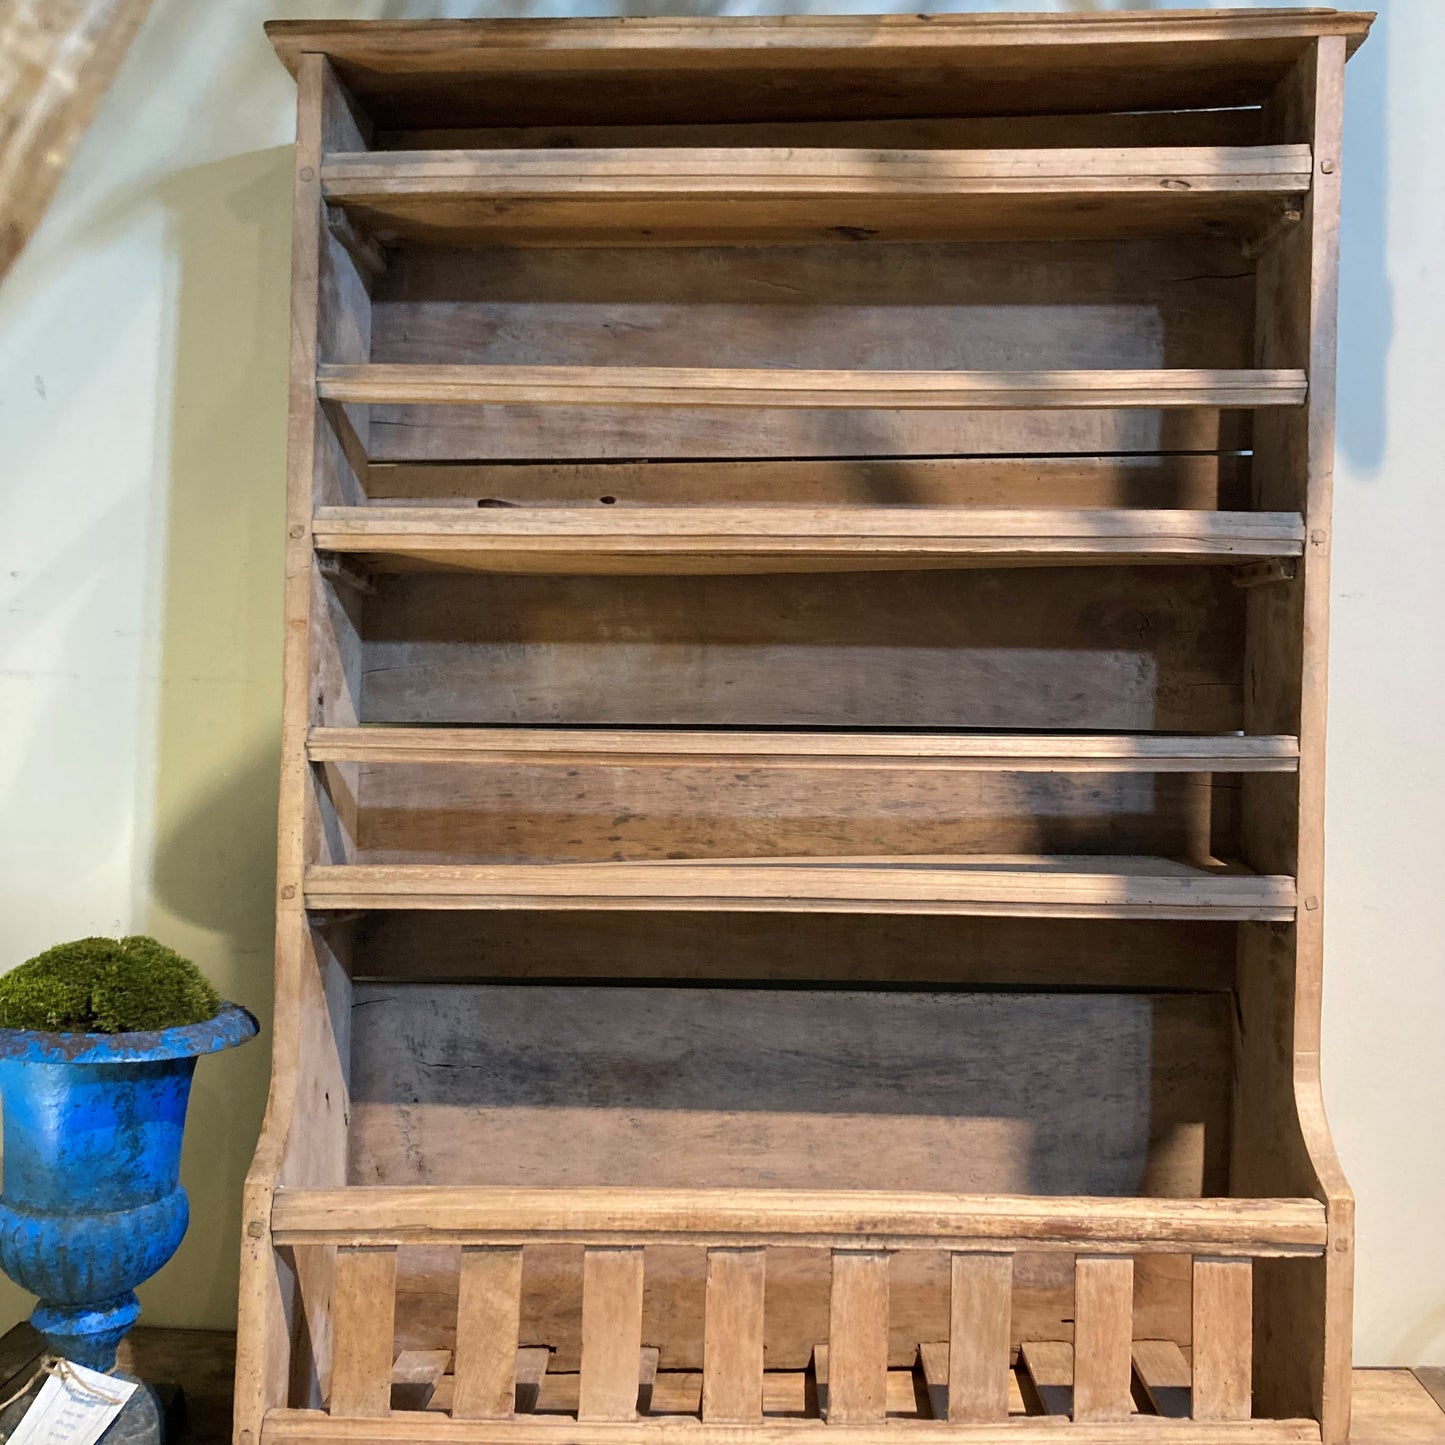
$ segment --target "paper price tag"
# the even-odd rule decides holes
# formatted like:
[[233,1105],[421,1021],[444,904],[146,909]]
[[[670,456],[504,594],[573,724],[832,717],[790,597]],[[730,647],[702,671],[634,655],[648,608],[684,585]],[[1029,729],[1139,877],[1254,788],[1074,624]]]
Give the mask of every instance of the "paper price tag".
[[61,1361],[54,1366],[37,1397],[9,1437],[9,1445],[93,1445],[115,1419],[138,1386],[136,1382],[122,1380],[68,1361]]

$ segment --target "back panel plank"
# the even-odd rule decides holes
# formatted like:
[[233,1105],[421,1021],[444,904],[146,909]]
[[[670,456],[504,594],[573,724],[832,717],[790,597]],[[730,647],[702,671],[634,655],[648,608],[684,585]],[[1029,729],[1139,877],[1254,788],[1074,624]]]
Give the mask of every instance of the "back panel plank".
[[1160,730],[1215,733],[1239,729],[1242,707],[1239,656],[1244,595],[1219,568],[1051,569],[1047,588],[1028,570],[819,576],[554,578],[412,574],[382,577],[364,612],[362,716],[368,722],[452,724],[616,724]]
[[357,978],[420,982],[502,979],[783,981],[1018,986],[1071,983],[1100,988],[1177,988],[1228,993],[1235,984],[1235,925],[1153,920],[1091,920],[803,914],[716,914],[700,929],[695,917],[674,914],[405,911],[382,910],[364,917],[355,970]]
[[374,465],[368,470],[368,493],[371,501],[464,506],[545,506],[720,505],[819,506],[823,505],[1137,507],[1172,509],[1227,509],[1245,504],[1250,461],[1246,456],[1199,454],[1068,458],[943,458],[917,457],[845,458],[787,461],[475,463],[399,462]]
[[356,861],[371,863],[441,863],[977,853],[1146,854],[1165,857],[1208,856],[1213,780],[1200,774],[1004,773],[887,770],[867,773],[739,767],[731,771],[683,766],[641,770],[625,765],[603,767],[462,767],[395,764],[363,765],[360,782]]
[[1230,1062],[1228,999],[1219,995],[1047,995],[513,985],[461,986],[359,985],[353,1019],[352,1181],[356,1183],[616,1184],[938,1189],[961,1192],[1199,1195],[1222,1188]]

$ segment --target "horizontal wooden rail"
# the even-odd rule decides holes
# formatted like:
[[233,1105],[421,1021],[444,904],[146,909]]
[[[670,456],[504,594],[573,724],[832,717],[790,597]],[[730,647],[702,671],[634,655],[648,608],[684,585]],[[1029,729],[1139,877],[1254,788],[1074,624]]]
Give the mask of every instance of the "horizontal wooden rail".
[[[1200,85],[1197,69],[1209,63],[1258,69],[1260,42],[1294,42],[1301,51],[1313,36],[1343,35],[1353,50],[1368,31],[1372,15],[1311,7],[1235,11],[935,14],[922,26],[910,15],[793,15],[767,18],[649,17],[621,26],[603,19],[381,21],[359,26],[353,21],[271,20],[265,30],[285,64],[295,72],[304,53],[318,50],[333,57],[342,70],[362,69],[368,78],[414,74],[432,67],[467,77],[577,69],[579,56],[604,73],[610,68],[687,69],[726,76],[729,67],[783,69],[843,62],[938,67],[977,52],[1044,51],[1056,67],[1088,71],[1097,86],[1096,46],[1141,45],[1147,48],[1132,65],[1147,74],[1154,47],[1165,46],[1170,59],[1191,62],[1178,86]],[[1121,86],[1130,72],[1119,70]]]
[[976,560],[986,565],[1062,560],[1121,564],[1178,560],[1192,562],[1300,556],[1305,531],[1299,513],[1081,508],[1046,509],[947,507],[558,507],[481,509],[374,507],[321,507],[312,532],[318,550],[361,555],[381,568],[432,567],[470,570],[611,573],[859,568],[956,565]]
[[320,865],[307,868],[305,887],[307,906],[320,909],[515,909],[917,913],[932,914],[1291,921],[1295,912],[1294,879],[1143,857],[919,856],[880,858],[780,858],[732,860],[453,865]]
[[856,195],[890,197],[936,194],[967,196],[1027,193],[1082,195],[1165,192],[1176,197],[1203,192],[1257,191],[1296,196],[1309,189],[1313,161],[1309,145],[913,150],[813,147],[628,147],[584,149],[452,150],[339,153],[328,156],[321,174],[326,199],[341,204],[374,204],[402,196],[436,200],[591,195],[603,200],[632,195],[660,199],[701,193],[737,199]]
[[613,1421],[578,1421],[567,1416],[520,1416],[507,1420],[467,1421],[432,1412],[400,1412],[383,1419],[335,1418],[322,1411],[272,1410],[265,1416],[260,1445],[460,1445],[636,1445],[645,1440],[664,1445],[860,1445],[955,1445],[963,1437],[973,1445],[1020,1445],[1027,1440],[1068,1441],[1070,1445],[1116,1445],[1132,1441],[1190,1445],[1319,1445],[1320,1431],[1317,1421],[1260,1419],[1235,1422],[1210,1422],[1142,1416],[1104,1423],[1078,1423],[1056,1416],[1017,1418],[986,1425],[936,1421],[888,1420],[879,1424],[853,1425],[773,1417],[749,1424],[714,1424],[683,1416]]
[[679,406],[805,408],[963,409],[1252,407],[1299,406],[1306,397],[1306,379],[1303,370],[1267,370],[835,371],[662,367],[415,365],[384,364],[320,365],[317,392],[326,401],[357,404]]
[[801,238],[974,239],[1260,231],[1298,204],[1311,185],[1312,159],[1307,145],[1012,149],[880,149],[849,147],[638,147],[546,149],[421,150],[335,154],[322,167],[323,192],[331,205],[387,238],[437,238],[459,243],[678,243],[685,240]]
[[580,1244],[622,1247],[660,1243],[742,1247],[785,1245],[863,1250],[1019,1248],[1119,1254],[1160,1252],[1247,1257],[1320,1255],[1327,1240],[1324,1205],[1309,1199],[1175,1199],[954,1195],[912,1193],[596,1188],[568,1189],[430,1186],[279,1190],[274,1197],[271,1227],[277,1244]]
[[592,766],[822,769],[1071,772],[1294,772],[1298,766],[1298,739],[1286,736],[1183,736],[1123,734],[969,734],[569,728],[442,728],[376,726],[353,728],[312,728],[307,751],[312,762],[475,764],[502,766]]

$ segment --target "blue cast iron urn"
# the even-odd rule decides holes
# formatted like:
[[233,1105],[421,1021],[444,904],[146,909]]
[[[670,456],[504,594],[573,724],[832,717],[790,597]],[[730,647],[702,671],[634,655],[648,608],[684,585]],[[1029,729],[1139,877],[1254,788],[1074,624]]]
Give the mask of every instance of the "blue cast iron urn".
[[189,1217],[187,1195],[179,1183],[181,1144],[196,1058],[244,1042],[258,1031],[254,1016],[229,1002],[205,1022],[147,1032],[115,1033],[48,1033],[0,1027],[0,1095],[3,1099],[3,1191],[0,1195],[0,1267],[13,1280],[40,1297],[31,1321],[55,1354],[101,1371],[113,1370],[118,1344],[141,1312],[134,1289],[169,1261],[184,1237]]

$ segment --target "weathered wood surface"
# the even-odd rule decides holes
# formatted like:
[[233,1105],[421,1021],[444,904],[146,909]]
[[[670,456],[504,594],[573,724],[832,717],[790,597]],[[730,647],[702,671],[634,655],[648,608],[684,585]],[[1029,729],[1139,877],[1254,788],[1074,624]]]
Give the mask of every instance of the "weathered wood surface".
[[566,911],[641,910],[944,914],[1076,918],[1157,918],[1289,922],[1297,911],[1294,881],[1283,875],[1256,875],[1211,861],[1196,863],[1136,855],[917,855],[887,856],[728,858],[683,861],[438,864],[316,864],[305,870],[305,898],[315,910],[402,909],[558,909]]
[[[928,771],[1161,772],[1293,772],[1298,761],[1295,739],[1282,737],[1092,734],[869,733],[852,730],[839,733],[641,729],[371,728],[314,727],[308,737],[308,754],[312,761],[356,761],[370,765],[471,763],[506,766],[669,768],[686,767],[734,769],[750,767]],[[463,775],[447,774],[449,787],[464,786]]]
[[1178,989],[1227,993],[1235,986],[1235,925],[1158,919],[1088,920],[862,915],[729,913],[713,916],[703,930],[689,914],[620,912],[614,913],[398,911],[384,910],[359,921],[358,978],[416,982],[545,979],[612,981],[675,979],[811,983],[986,985],[1028,987],[1081,985],[1118,989]]
[[367,476],[367,498],[373,505],[420,505],[471,508],[611,506],[924,507],[1154,508],[1203,511],[1237,509],[1248,497],[1249,457],[1212,454],[1075,457],[979,458],[898,457],[688,461],[371,463]]
[[963,1193],[1196,1195],[1222,1186],[1229,1076],[1227,1000],[1216,996],[1040,995],[601,988],[533,985],[475,987],[359,985],[353,1023],[352,1181],[366,1184],[725,1185],[782,1188],[921,1188]]
[[[1241,369],[1253,363],[1251,276],[1228,240],[738,247],[485,249],[402,248],[377,286],[371,359],[375,364],[840,370],[866,365],[885,370]],[[889,457],[1196,452],[1248,449],[1249,418],[1209,407],[995,411],[903,411],[766,408],[740,420],[737,408],[378,405],[371,407],[370,455],[380,461]]]
[[837,115],[839,91],[846,92],[851,116],[1010,116],[1027,96],[1041,107],[1067,113],[1165,110],[1258,105],[1316,35],[1337,35],[1353,46],[1367,33],[1370,16],[1308,9],[1221,16],[1217,14],[929,15],[923,25],[911,16],[796,16],[738,21],[713,18],[535,21],[505,27],[483,21],[384,24],[371,30],[352,22],[273,22],[267,31],[288,66],[307,48],[332,53],[357,74],[364,101],[380,123],[392,126],[539,125],[706,120],[813,119]]
[[333,155],[322,168],[326,198],[390,241],[402,236],[437,242],[604,244],[826,239],[865,229],[873,239],[984,238],[1246,233],[1264,229],[1286,204],[1309,190],[1311,163],[1307,146],[934,149],[740,146],[669,148],[653,143],[646,148],[411,151]]
[[857,509],[670,507],[665,508],[389,509],[370,507],[320,509],[315,522],[316,546],[324,552],[359,556],[366,565],[382,571],[425,569],[574,574],[648,574],[888,570],[935,567],[1067,564],[1192,563],[1300,555],[1304,528],[1298,515],[1285,513],[999,509],[877,506]]
[[[315,1404],[328,1365],[332,1251],[396,1246],[396,1321],[357,1320],[355,1259],[341,1254],[341,1394],[374,1411],[379,1336],[433,1363],[475,1312],[460,1248],[483,1238],[496,1186],[539,1215],[600,1185],[852,1190],[836,1233],[696,1235],[615,1236],[621,1201],[530,1248],[514,1346],[555,1345],[548,1400],[602,1419],[558,1424],[573,1445],[635,1436],[660,1358],[703,1371],[707,1247],[765,1249],[764,1359],[796,1371],[812,1356],[858,1441],[928,1396],[895,1369],[949,1334],[956,1249],[1014,1248],[1006,1348],[1066,1351],[1071,1432],[1087,1443],[1128,1433],[1130,1339],[1197,1348],[1196,1422],[1149,1418],[1156,1439],[1344,1439],[1350,1212],[1317,1099],[1318,837],[1339,73],[1364,20],[1301,12],[1168,16],[599,23],[317,29],[301,43],[338,46],[350,100],[315,53],[303,69],[282,900],[277,1102],[249,1195],[245,1445],[334,1428],[266,1404]],[[911,186],[970,147],[1038,151],[1042,170],[1066,173],[1080,145],[1308,147],[1313,168],[1301,220],[1246,236],[1061,239],[1078,212],[1046,241],[867,244],[861,230],[786,245],[391,249],[320,202],[322,158],[448,128],[472,203],[502,165],[552,187],[556,140],[587,119],[593,146],[675,145],[673,181],[718,146],[919,146]],[[1006,506],[1112,508],[1289,514],[1296,578],[1241,593],[1222,568],[1129,566],[753,577],[382,575],[312,552],[313,522],[383,541],[359,560],[441,562],[454,541],[578,528],[589,544],[645,528],[639,504],[686,514],[662,550],[724,550],[714,509],[769,504],[761,519],[816,553],[801,510],[855,508],[827,534],[861,566],[866,508]],[[437,768],[393,754],[307,762],[308,732],[369,724],[827,729],[1298,736],[1300,772],[1219,784],[1130,773],[925,769],[861,787],[858,768],[659,765],[596,757],[565,792],[569,767]],[[933,978],[953,988],[927,993],[478,985],[491,972],[555,976],[574,963],[580,976],[794,981]],[[972,1235],[873,1239],[855,1206],[869,1188],[972,1195]],[[685,904],[772,910],[694,941],[636,911]],[[1242,1419],[1243,1268],[1259,1270],[1256,1404],[1269,1419]],[[1119,225],[1192,227],[1199,198],[1163,194]],[[1021,908],[1037,919],[879,918],[879,908]],[[656,1426],[701,1441],[780,1427],[691,1421]],[[838,907],[864,907],[855,936],[790,907]],[[501,1412],[519,1357],[498,1349],[489,1407]],[[616,1289],[585,1288],[582,1245],[611,1266]],[[1042,108],[1015,136],[996,137],[1020,94]],[[834,1294],[831,1248],[868,1265]],[[334,1190],[344,1144],[354,1178],[403,1191]],[[390,533],[386,500],[436,507]],[[739,133],[760,115],[827,134]],[[384,1441],[395,1423],[356,1415],[341,1430]],[[553,1422],[495,1420],[498,1443]],[[838,130],[838,95],[854,118],[892,133]],[[1242,856],[1254,873],[1177,862]],[[1024,997],[990,990],[1013,978],[1051,991]],[[1140,509],[1119,521],[1133,542],[1153,524]],[[298,1257],[273,1249],[290,1209]],[[402,987],[429,969],[468,985]],[[409,1439],[469,1429],[429,1417]]]
[[1238,665],[1246,593],[1216,568],[1059,568],[1044,589],[1033,572],[1019,569],[784,577],[572,578],[417,573],[383,577],[364,611],[359,711],[364,722],[428,724],[729,726],[1224,732],[1240,729],[1243,682]]

